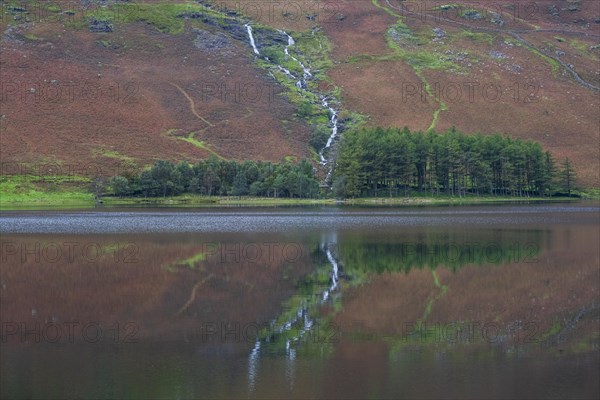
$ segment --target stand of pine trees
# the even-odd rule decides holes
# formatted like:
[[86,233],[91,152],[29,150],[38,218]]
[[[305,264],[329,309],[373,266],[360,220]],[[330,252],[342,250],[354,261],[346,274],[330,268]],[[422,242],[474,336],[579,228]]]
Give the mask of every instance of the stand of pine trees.
[[[568,190],[569,196],[574,185],[574,174],[571,163],[566,160],[566,171],[556,172],[552,155],[544,151],[538,143],[531,141],[524,141],[499,135],[466,135],[453,128],[442,134],[431,131],[426,133],[420,132],[411,133],[408,128],[400,129],[365,128],[346,132],[341,142],[334,177],[333,189],[336,197],[360,197],[405,196],[414,191],[424,194],[462,196],[472,195],[511,196],[525,197],[553,195],[557,190]],[[562,177],[560,187],[555,187],[556,177]],[[562,182],[569,185],[564,188]]]
[[[339,198],[395,196],[407,196],[413,192],[425,195],[478,196],[493,196],[540,197],[561,194],[571,196],[576,189],[576,174],[570,160],[566,159],[557,171],[551,154],[534,141],[524,141],[499,135],[466,135],[453,128],[442,134],[434,132],[411,132],[407,129],[363,128],[346,132],[340,144],[333,182],[333,194]],[[191,193],[209,196],[252,196],[282,198],[315,198],[320,196],[319,183],[310,161],[276,163],[248,161],[241,162],[222,160],[213,157],[193,164],[183,161],[176,164],[161,159],[150,168],[133,177],[116,176],[111,179],[112,192],[117,196],[160,197]]]
[[308,161],[304,160],[297,164],[286,162],[275,164],[268,162],[247,161],[240,163],[233,161],[220,160],[215,157],[191,165],[183,160],[177,164],[162,160],[158,161],[149,169],[142,172],[136,177],[127,178],[122,176],[116,176],[111,179],[112,192],[117,196],[156,197],[172,196],[187,193],[191,193],[212,196],[243,196],[248,195],[266,197],[309,198],[319,197],[319,184],[315,176],[313,167]]

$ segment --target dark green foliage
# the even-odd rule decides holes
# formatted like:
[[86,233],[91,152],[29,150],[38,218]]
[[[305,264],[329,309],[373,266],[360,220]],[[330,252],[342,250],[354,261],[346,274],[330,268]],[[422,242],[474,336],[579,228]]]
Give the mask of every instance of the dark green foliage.
[[140,179],[142,190],[146,196],[155,197],[160,196],[175,195],[183,192],[184,188],[180,171],[170,162],[162,160],[158,160],[153,166],[150,171],[145,171],[140,175]]
[[235,196],[240,196],[247,195],[249,190],[246,175],[246,173],[240,169],[237,173],[234,179],[233,183],[233,187],[232,194]]
[[559,185],[561,192],[566,193],[570,197],[574,188],[576,184],[576,174],[573,168],[571,161],[567,157],[562,164],[561,169],[559,173]]
[[111,185],[113,193],[118,196],[127,196],[131,194],[131,190],[128,179],[122,176],[116,176],[111,179]]
[[308,119],[312,117],[315,113],[315,106],[308,102],[303,102],[298,105],[298,115],[303,118]]
[[314,149],[318,150],[323,149],[326,145],[329,137],[332,131],[326,126],[320,125],[316,127],[311,136],[309,143]]
[[150,197],[169,196],[185,193],[201,194],[211,196],[217,195],[228,196],[242,196],[246,195],[270,197],[313,198],[319,196],[319,185],[312,166],[308,161],[302,160],[298,165],[287,162],[278,163],[246,161],[242,163],[232,161],[220,160],[215,157],[211,157],[207,160],[200,161],[193,166],[183,160],[176,165],[168,161],[159,160],[148,170],[143,171],[135,178],[130,181],[123,177],[117,176],[112,179],[111,183],[114,194],[120,196],[139,196]]
[[[552,181],[555,174],[551,153],[544,153],[540,145],[532,141],[523,141],[499,135],[465,135],[453,128],[442,134],[431,131],[427,133],[419,132],[411,133],[407,128],[401,129],[364,128],[347,132],[342,140],[334,178],[334,192],[337,197],[382,196],[406,196],[412,191],[434,194],[446,194],[454,196],[481,195],[528,197],[532,195],[543,196],[552,194]],[[562,185],[567,191],[574,174],[572,168],[563,166]]]

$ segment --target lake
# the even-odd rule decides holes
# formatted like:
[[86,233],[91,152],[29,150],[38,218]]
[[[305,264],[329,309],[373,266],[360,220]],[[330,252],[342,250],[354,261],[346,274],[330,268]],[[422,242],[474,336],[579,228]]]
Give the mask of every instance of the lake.
[[596,201],[564,204],[402,208],[386,207],[229,208],[193,209],[113,209],[1,212],[0,318],[1,322],[1,398],[278,398],[597,398],[600,394],[600,207]]

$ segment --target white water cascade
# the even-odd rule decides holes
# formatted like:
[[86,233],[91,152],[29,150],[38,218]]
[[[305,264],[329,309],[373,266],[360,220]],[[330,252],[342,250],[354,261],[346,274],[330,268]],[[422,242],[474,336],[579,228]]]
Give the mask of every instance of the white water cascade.
[[284,50],[285,54],[291,58],[297,63],[299,64],[303,71],[303,76],[302,80],[298,80],[296,83],[296,87],[299,89],[307,89],[307,83],[306,85],[308,79],[312,78],[312,74],[308,68],[299,60],[295,57],[289,53],[289,48],[294,45],[295,45],[295,41],[292,36],[288,34],[284,31],[278,31],[283,35],[287,36],[288,40],[288,44]]
[[291,78],[293,79],[291,80],[297,80],[298,78],[287,69],[279,65],[277,65],[277,68],[285,74]]
[[[288,41],[287,45],[284,50],[285,54],[295,61],[302,68],[303,74],[301,79],[295,76],[292,72],[278,64],[276,65],[277,69],[296,82],[295,85],[298,90],[309,92],[307,81],[313,77],[313,75],[308,67],[290,53],[289,49],[296,44],[292,36],[283,31],[279,30],[278,32],[287,37]],[[328,100],[325,96],[320,95],[321,105],[328,112],[329,118],[329,125],[331,133],[325,146],[319,153],[319,156],[321,165],[326,165],[330,164],[329,160],[325,157],[325,152],[331,148],[338,135],[339,128],[337,111],[331,106]],[[255,54],[261,55],[257,47],[250,24],[245,24],[248,34],[249,40]],[[329,165],[327,176],[324,182],[330,182],[333,171],[333,165]],[[264,60],[271,61],[266,56]]]
[[[321,165],[326,165],[328,162],[324,155],[325,151],[329,149],[332,145],[338,134],[338,115],[335,109],[332,108],[329,104],[326,97],[322,97],[322,106],[327,109],[330,117],[330,125],[332,132],[324,148],[319,152],[319,156],[321,160]],[[332,172],[332,167],[329,167],[328,178],[329,178]]]
[[251,45],[253,49],[255,54],[260,55],[260,53],[256,45],[254,37],[252,28],[250,24],[245,24],[245,26],[247,30],[250,42],[250,46]]

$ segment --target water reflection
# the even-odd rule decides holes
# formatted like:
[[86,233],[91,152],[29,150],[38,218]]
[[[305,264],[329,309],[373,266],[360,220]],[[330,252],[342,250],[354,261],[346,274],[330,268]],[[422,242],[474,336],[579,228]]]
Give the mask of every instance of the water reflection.
[[321,243],[321,248],[326,252],[327,258],[332,267],[331,280],[331,284],[330,288],[323,293],[323,298],[322,302],[326,302],[329,297],[330,293],[337,289],[338,285],[339,275],[339,267],[337,261],[332,253],[332,248],[335,248],[337,244],[337,237],[335,242]]
[[255,390],[257,375],[260,347],[261,344],[260,339],[257,339],[253,349],[249,356],[248,365],[248,388],[251,393]]
[[[345,225],[296,230],[297,224],[284,233],[252,232],[215,232],[87,235],[59,234],[3,234],[0,273],[0,316],[2,320],[2,398],[69,397],[239,398],[294,397],[396,398],[401,397],[490,397],[490,393],[518,397],[541,397],[552,388],[554,394],[592,397],[597,394],[599,303],[598,209],[570,214],[561,209],[560,214],[540,219],[521,211],[508,226],[471,224],[470,216],[457,225]],[[53,327],[79,321],[72,343],[65,334],[57,343],[50,342]],[[89,341],[98,326],[105,334],[96,344]],[[40,335],[19,332],[22,323],[25,328],[41,327]],[[530,377],[514,384],[516,370]],[[560,376],[576,370],[576,379],[565,381]],[[77,243],[71,258],[65,243]],[[97,383],[99,370],[104,383]]]
[[[250,393],[255,390],[258,366],[260,359],[261,347],[271,345],[273,351],[280,342],[285,342],[286,376],[291,391],[294,385],[294,375],[297,346],[306,343],[306,335],[314,335],[313,329],[316,325],[314,313],[327,302],[338,288],[339,274],[339,266],[333,252],[337,246],[337,233],[333,232],[329,234],[322,234],[319,246],[320,251],[325,254],[330,265],[329,286],[323,289],[321,285],[317,285],[301,299],[299,305],[289,319],[276,318],[271,322],[269,330],[258,337],[249,356],[248,365],[248,387]],[[323,290],[319,296],[321,301],[316,305],[311,301],[319,290]],[[319,326],[326,326],[320,322]]]

